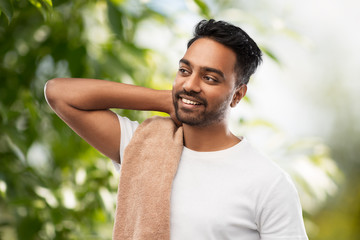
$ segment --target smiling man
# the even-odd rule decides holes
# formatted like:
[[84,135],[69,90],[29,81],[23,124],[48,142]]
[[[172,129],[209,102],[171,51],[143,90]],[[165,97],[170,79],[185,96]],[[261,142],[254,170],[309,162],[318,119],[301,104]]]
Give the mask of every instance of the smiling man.
[[[256,151],[244,137],[235,136],[228,128],[229,111],[245,96],[249,79],[261,62],[261,52],[255,42],[241,29],[223,21],[203,20],[196,26],[194,38],[189,41],[187,51],[179,62],[179,69],[171,91],[150,89],[137,86],[92,79],[55,79],[48,81],[45,91],[48,102],[57,114],[76,132],[90,144],[113,160],[120,172],[125,150],[138,128],[139,123],[117,115],[108,109],[113,108],[162,111],[169,114],[175,123],[183,129],[183,147],[178,167],[172,183],[170,209],[170,239],[177,240],[242,239],[246,240],[265,239],[273,240],[278,239],[296,240],[307,239],[302,217],[302,213],[297,192],[289,176],[268,159]],[[141,239],[129,237],[123,239]]]
[[182,123],[184,128],[185,146],[198,151],[210,151],[221,150],[236,144],[240,139],[235,136],[228,130],[227,123],[230,107],[235,106],[246,93],[246,85],[238,83],[236,71],[236,55],[234,51],[213,39],[206,37],[202,37],[190,43],[189,47],[183,58],[179,62],[179,70],[173,86],[173,98],[176,116],[178,120]]

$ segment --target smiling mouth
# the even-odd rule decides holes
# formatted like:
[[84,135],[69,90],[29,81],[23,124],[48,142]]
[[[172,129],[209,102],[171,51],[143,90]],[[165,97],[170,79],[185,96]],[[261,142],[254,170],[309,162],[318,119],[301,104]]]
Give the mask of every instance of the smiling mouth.
[[190,100],[185,98],[181,98],[181,101],[186,104],[195,105],[201,105],[201,103]]

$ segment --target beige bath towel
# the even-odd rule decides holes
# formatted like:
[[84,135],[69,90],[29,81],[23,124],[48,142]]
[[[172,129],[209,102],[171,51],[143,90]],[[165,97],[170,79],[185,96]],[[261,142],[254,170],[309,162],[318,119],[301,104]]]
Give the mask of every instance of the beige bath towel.
[[170,240],[170,202],[172,183],[175,176],[183,147],[183,134],[182,127],[178,128],[170,118],[154,117],[143,122],[136,130],[129,144],[125,150],[121,165],[121,172],[118,193],[113,239],[118,240]]

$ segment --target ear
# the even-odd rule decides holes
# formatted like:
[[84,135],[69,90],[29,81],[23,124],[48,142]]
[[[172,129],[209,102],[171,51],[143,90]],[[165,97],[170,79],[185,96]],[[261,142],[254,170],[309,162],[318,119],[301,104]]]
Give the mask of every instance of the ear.
[[246,94],[247,90],[247,85],[245,84],[241,84],[241,85],[237,87],[234,93],[232,100],[230,104],[231,107],[235,107]]

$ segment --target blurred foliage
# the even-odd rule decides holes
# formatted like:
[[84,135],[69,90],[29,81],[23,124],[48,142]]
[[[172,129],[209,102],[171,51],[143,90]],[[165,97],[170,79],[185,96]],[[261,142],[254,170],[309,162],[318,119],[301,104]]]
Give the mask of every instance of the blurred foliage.
[[[165,17],[145,5],[131,1],[71,1],[29,0],[9,1],[1,0],[0,33],[0,123],[0,157],[1,161],[0,174],[0,239],[111,239],[113,215],[115,206],[117,183],[112,164],[70,130],[50,109],[44,99],[43,88],[47,80],[56,77],[87,77],[114,80],[126,79],[130,82],[150,87],[153,74],[149,55],[151,51],[134,45],[133,40],[139,22],[150,18],[162,22],[166,21]],[[145,117],[135,111],[125,111],[121,114],[140,120]]]
[[[142,47],[135,41],[141,24],[147,21],[154,21],[176,32],[174,16],[168,15],[152,5],[152,1],[128,0],[73,1],[67,0],[0,0],[0,185],[0,239],[111,239],[118,177],[110,161],[98,153],[68,128],[51,110],[44,99],[43,88],[47,80],[56,77],[76,77],[105,79],[158,88],[170,87],[173,74],[159,64],[165,61],[153,50]],[[332,163],[328,149],[320,142],[309,141],[293,143],[283,140],[274,148],[279,162],[286,159],[293,163],[287,169],[297,181],[302,196],[310,202],[314,199],[319,199],[319,191],[323,191],[320,198],[331,194],[325,186],[312,186],[309,178],[296,171],[296,164],[305,164],[331,182],[334,177],[339,175],[335,166],[330,167]],[[232,9],[233,1],[212,1],[195,0],[186,2],[190,11],[200,18],[206,18],[228,14],[229,9],[240,16],[240,21],[249,24],[263,34],[270,30],[257,19],[238,8]],[[252,131],[264,127],[273,132],[271,137],[277,137],[279,132],[273,125],[263,120],[253,120],[242,124]],[[123,115],[141,121],[151,114],[137,111],[116,110]],[[280,64],[281,62],[273,51],[264,42],[260,45],[267,57]],[[305,218],[314,224],[312,209],[305,206]],[[297,37],[296,33],[286,30],[289,35]],[[323,198],[319,205],[324,203]]]

